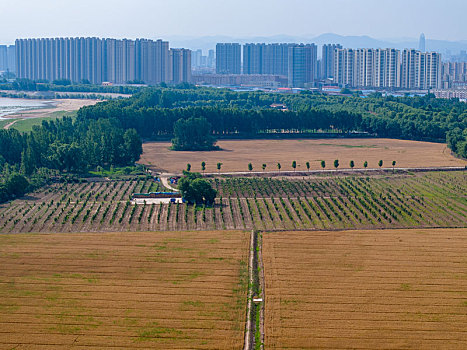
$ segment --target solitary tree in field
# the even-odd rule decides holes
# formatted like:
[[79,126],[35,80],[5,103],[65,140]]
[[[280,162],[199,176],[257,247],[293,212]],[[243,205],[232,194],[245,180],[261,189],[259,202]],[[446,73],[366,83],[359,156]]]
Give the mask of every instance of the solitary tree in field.
[[263,172],[264,172],[267,166],[268,165],[264,163],[263,165],[262,163],[262,168]]
[[294,160],[292,163],[292,167],[294,170],[295,171],[297,166],[297,162]]
[[326,165],[325,161],[323,160],[322,159],[321,163],[320,163],[322,168],[325,169]]
[[383,166],[383,160],[379,160],[378,165],[380,168]]
[[191,164],[189,163],[187,163],[186,169],[189,173],[191,169]]
[[248,170],[251,172],[253,169],[252,163],[248,163]]
[[351,159],[350,164],[351,169],[353,169],[355,165],[354,161],[352,160]]
[[396,161],[392,161],[393,172],[394,172],[394,168],[396,164]]
[[335,159],[337,160],[334,160],[334,166],[336,169],[337,172],[337,168],[339,167],[339,160]]
[[188,150],[193,151],[202,151],[216,149],[215,145],[216,141],[212,134],[212,125],[203,117],[198,118],[194,117],[187,119],[181,118],[174,123],[174,138],[172,141],[172,149],[178,151]]
[[306,166],[308,171],[310,170],[310,162],[306,162]]
[[219,173],[223,164],[224,163],[219,162],[217,163],[217,167],[218,173]]
[[280,173],[281,169],[281,164],[279,163],[277,163],[277,167]]
[[368,163],[366,160],[363,165],[365,169],[368,167]]
[[201,166],[203,173],[204,174],[206,167],[206,162],[203,161],[201,164]]

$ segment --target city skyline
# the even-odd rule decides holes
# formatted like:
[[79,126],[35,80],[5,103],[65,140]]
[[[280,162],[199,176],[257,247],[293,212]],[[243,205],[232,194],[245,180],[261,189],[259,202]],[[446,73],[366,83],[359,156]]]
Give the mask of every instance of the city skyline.
[[[137,0],[130,3],[104,0],[98,2],[87,0],[78,2],[66,0],[49,0],[46,7],[43,2],[28,0],[18,0],[13,7],[3,0],[0,3],[0,11],[3,15],[0,24],[0,43],[11,44],[18,38],[39,37],[70,37],[91,36],[135,39],[139,37],[172,39],[177,36],[186,36],[197,37],[219,35],[251,37],[252,36],[297,35],[313,37],[323,33],[339,33],[345,35],[366,35],[377,38],[417,39],[422,31],[430,39],[455,41],[466,40],[467,24],[463,19],[463,15],[467,10],[467,3],[462,0],[448,0],[443,2],[414,0],[409,2],[401,0],[386,1],[358,0],[338,0],[323,2],[312,0],[289,0],[286,7],[282,1],[276,0],[250,2],[243,0],[222,3],[212,0],[180,0],[176,2]],[[366,21],[354,21],[363,15]]]

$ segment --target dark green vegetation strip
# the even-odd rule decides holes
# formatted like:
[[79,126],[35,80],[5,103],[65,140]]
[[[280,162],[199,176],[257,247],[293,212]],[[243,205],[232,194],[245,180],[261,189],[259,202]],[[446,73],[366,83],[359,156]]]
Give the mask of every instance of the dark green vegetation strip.
[[[128,99],[112,101],[82,108],[78,113],[78,119],[117,119],[125,129],[134,128],[144,138],[171,137],[177,120],[203,116],[211,125],[214,136],[238,136],[291,134],[329,132],[333,133],[366,132],[383,137],[446,142],[452,150],[462,156],[467,157],[467,104],[454,100],[436,99],[433,94],[422,97],[385,97],[375,94],[367,98],[335,96],[330,96],[307,93],[288,95],[257,92],[236,92],[221,89],[199,88],[174,89],[160,88],[145,90]],[[289,110],[284,111],[271,108],[274,103],[284,104]]]

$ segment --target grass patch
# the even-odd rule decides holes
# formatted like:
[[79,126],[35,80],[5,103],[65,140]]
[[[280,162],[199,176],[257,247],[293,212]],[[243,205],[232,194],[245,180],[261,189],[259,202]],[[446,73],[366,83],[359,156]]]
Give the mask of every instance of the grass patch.
[[174,328],[162,327],[156,322],[151,322],[143,326],[138,332],[138,341],[155,341],[159,339],[163,335],[168,335],[166,334],[175,335],[179,335],[183,332]]
[[97,170],[89,171],[89,175],[100,177],[106,177],[116,179],[126,175],[147,175],[145,171],[143,166],[137,165],[138,166],[115,167],[103,168],[97,172]]
[[402,283],[400,286],[399,290],[404,291],[409,291],[411,288],[410,284],[406,283]]
[[73,118],[76,118],[76,111],[66,112],[68,111],[56,111],[45,117],[31,118],[27,118],[18,120],[15,124],[13,124],[11,128],[13,128],[21,132],[28,132],[32,131],[33,126],[37,126],[41,125],[43,121],[51,121],[65,116]]

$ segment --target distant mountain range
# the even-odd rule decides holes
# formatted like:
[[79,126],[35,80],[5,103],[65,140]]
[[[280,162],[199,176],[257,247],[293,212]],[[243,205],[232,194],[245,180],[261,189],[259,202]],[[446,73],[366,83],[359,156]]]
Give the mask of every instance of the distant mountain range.
[[[333,43],[340,44],[346,48],[395,48],[399,49],[412,48],[418,49],[418,38],[394,38],[382,40],[373,38],[368,36],[345,36],[331,33],[327,33],[317,36],[300,36],[278,35],[267,37],[240,37],[218,36],[193,37],[171,36],[163,38],[170,41],[170,47],[182,47],[192,49],[201,49],[207,53],[207,50],[215,48],[216,43],[221,42],[256,43],[314,43],[320,46],[324,44]],[[467,40],[458,41],[434,40],[426,38],[426,51],[436,51],[442,53],[458,54],[462,50],[467,50]]]

